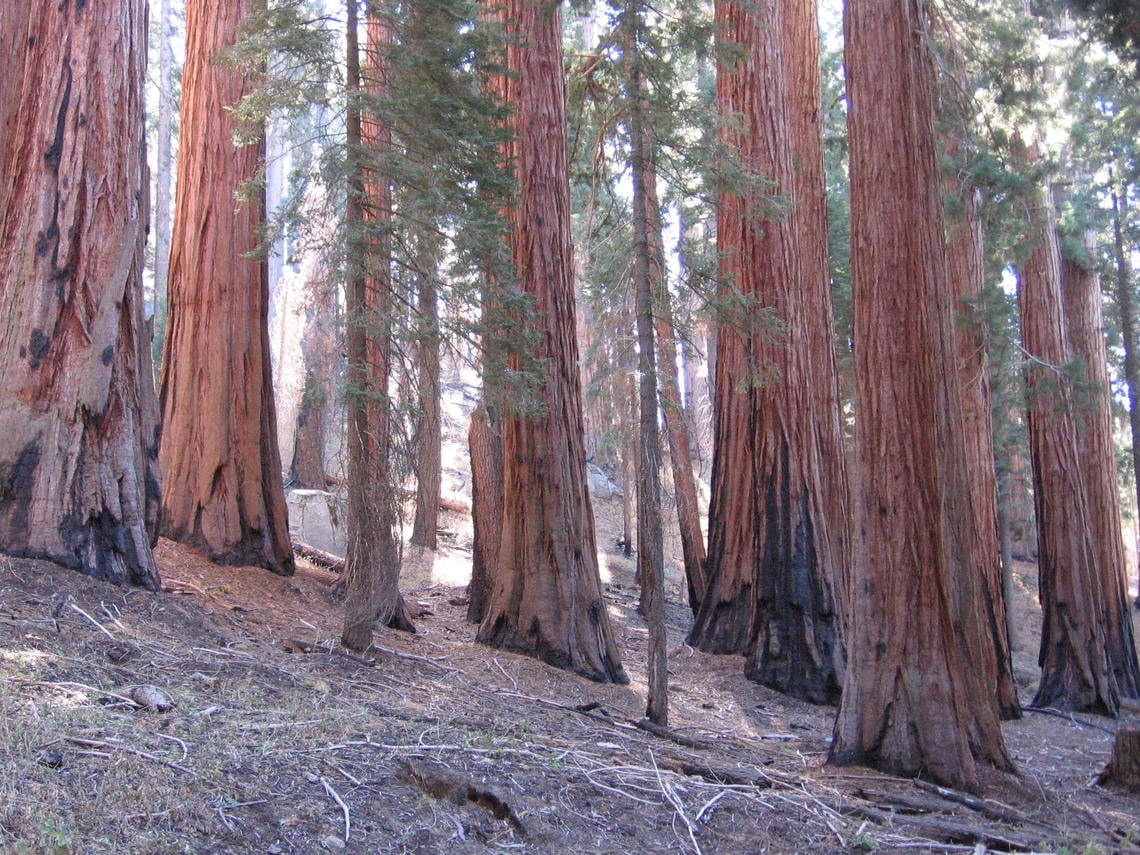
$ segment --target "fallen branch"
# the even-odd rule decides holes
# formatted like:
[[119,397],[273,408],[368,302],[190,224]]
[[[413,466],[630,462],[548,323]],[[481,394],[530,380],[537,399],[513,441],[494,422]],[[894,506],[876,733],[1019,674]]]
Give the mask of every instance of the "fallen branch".
[[284,644],[286,651],[293,653],[321,653],[340,657],[357,664],[369,667],[375,667],[375,660],[353,654],[335,647],[328,647],[314,644],[296,639],[291,639]]
[[344,571],[346,563],[345,558],[315,547],[300,541],[292,541],[293,552],[298,555],[335,571]]
[[81,608],[73,603],[68,602],[67,606],[85,618],[89,621],[110,639],[114,641],[117,638],[98,621]]
[[1051,831],[1056,831],[1052,827],[1032,819],[1022,812],[1003,804],[957,792],[923,780],[914,780],[914,786],[939,796],[944,799],[967,807],[991,819],[1012,824],[1023,825],[1034,824]]
[[445,671],[453,673],[463,673],[461,669],[456,668],[443,664],[436,660],[426,657],[413,654],[408,654],[377,645],[372,645],[368,650],[385,654],[400,659],[428,664]]
[[95,740],[78,737],[65,737],[65,741],[82,748],[107,750],[112,751],[120,751],[167,766],[195,777],[198,777],[197,773],[182,765],[150,753],[123,744],[116,740]]
[[638,728],[661,738],[666,739],[687,747],[704,750],[711,750],[717,747],[715,743],[697,738],[684,735],[666,726],[657,724],[646,718],[631,722]]
[[346,844],[350,841],[351,825],[349,808],[337,792],[326,778],[321,777],[320,780],[326,792],[340,807],[343,813],[344,825],[344,841]]
[[1096,729],[1109,734],[1116,734],[1113,729],[1082,719],[1078,718],[1072,713],[1050,708],[1026,706],[1022,706],[1023,711],[1047,715],[1064,719],[1076,724],[1091,728]]

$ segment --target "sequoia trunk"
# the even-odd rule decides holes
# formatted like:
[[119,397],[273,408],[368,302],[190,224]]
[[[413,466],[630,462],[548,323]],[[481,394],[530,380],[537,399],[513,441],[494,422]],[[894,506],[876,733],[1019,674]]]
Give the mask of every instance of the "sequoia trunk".
[[848,0],[845,17],[849,125],[855,374],[857,494],[847,669],[831,754],[833,763],[862,763],[898,774],[925,775],[954,786],[977,789],[976,757],[1008,768],[993,689],[967,673],[967,660],[960,655],[952,614],[955,586],[962,573],[972,573],[973,516],[961,468],[965,457],[954,377],[952,305],[946,267],[941,198],[934,148],[932,93],[933,64],[926,39],[927,23],[920,0]]
[[956,587],[955,614],[962,633],[961,648],[969,652],[971,667],[984,685],[993,687],[1003,719],[1019,718],[1021,714],[1013,673],[1003,581],[1002,554],[998,538],[997,486],[990,401],[989,368],[981,310],[971,306],[970,301],[978,298],[984,285],[985,260],[979,194],[970,186],[959,200],[962,210],[948,225],[948,266],[951,288],[958,301],[954,326],[959,394],[970,504],[975,517],[973,547],[977,569],[960,578]]
[[499,13],[508,32],[507,69],[514,75],[513,124],[519,153],[515,162],[519,201],[512,211],[512,250],[520,284],[531,304],[525,323],[537,324],[542,333],[536,355],[546,374],[539,392],[543,413],[534,416],[508,411],[502,417],[504,513],[499,555],[478,640],[488,644],[533,654],[550,663],[599,680],[626,681],[601,592],[593,516],[587,489],[581,385],[578,368],[569,208],[565,104],[560,8],[541,0],[508,0]]
[[1099,619],[1104,631],[1107,657],[1121,697],[1140,698],[1140,675],[1127,588],[1127,568],[1123,541],[1112,425],[1111,404],[1101,290],[1098,276],[1094,271],[1068,258],[1062,258],[1061,281],[1066,329],[1071,357],[1082,361],[1086,367],[1087,392],[1082,407],[1078,407],[1078,450],[1089,513],[1091,544],[1095,550],[1103,595],[1103,609]]
[[[725,133],[728,146],[740,156],[743,166],[775,184],[768,193],[754,188],[722,192],[717,207],[721,281],[736,316],[720,326],[717,349],[714,455],[709,530],[709,584],[691,635],[692,643],[712,652],[749,652],[748,675],[768,686],[820,704],[838,698],[841,663],[833,584],[842,564],[844,490],[827,281],[818,258],[818,235],[802,248],[801,216],[817,217],[823,191],[822,167],[797,174],[796,159],[822,155],[819,142],[797,148],[796,133],[812,133],[810,117],[791,115],[796,110],[818,110],[819,91],[809,95],[809,85],[789,77],[807,74],[791,59],[810,39],[798,39],[795,49],[786,44],[785,16],[798,13],[790,5],[767,0],[754,5],[726,0],[715,5],[720,38],[743,49],[741,61],[718,68],[717,97],[722,114],[739,117],[740,127]],[[792,203],[777,215],[777,193]]]
[[235,148],[233,138],[238,129],[230,109],[253,87],[247,73],[218,63],[218,53],[233,44],[248,7],[244,0],[229,3],[189,0],[186,10],[187,45],[184,71],[178,170],[181,177],[176,196],[169,275],[169,320],[162,367],[161,397],[163,433],[159,456],[164,478],[162,530],[166,536],[199,548],[217,563],[258,565],[282,574],[292,574],[294,565],[288,530],[275,419],[268,337],[268,273],[266,261],[258,256],[259,230],[265,218],[263,194],[253,191],[242,201],[234,196],[261,173],[265,140]]
[[0,391],[0,552],[47,559],[115,583],[158,587],[158,574],[151,554],[158,513],[157,412],[143,312],[142,277],[148,212],[144,132],[145,4],[139,0],[108,4],[36,2],[6,4],[0,19],[0,245],[0,352],[5,366]]
[[1039,588],[1043,611],[1040,660],[1042,677],[1032,705],[1101,712],[1115,716],[1119,707],[1119,689],[1107,657],[1105,629],[1102,622],[1104,599],[1089,508],[1083,482],[1071,383],[1060,372],[1069,355],[1060,281],[1060,254],[1054,222],[1051,188],[1046,188],[1032,206],[1031,231],[1040,237],[1020,270],[1019,291],[1022,342],[1032,358],[1027,362],[1028,422],[1038,534]]

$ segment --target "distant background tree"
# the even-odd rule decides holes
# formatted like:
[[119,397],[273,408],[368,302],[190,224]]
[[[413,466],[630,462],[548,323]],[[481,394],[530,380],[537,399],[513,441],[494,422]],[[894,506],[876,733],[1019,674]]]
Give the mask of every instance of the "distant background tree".
[[5,367],[0,389],[5,405],[0,424],[0,548],[8,554],[48,559],[108,581],[157,588],[160,580],[151,554],[158,514],[157,409],[143,311],[143,265],[148,213],[144,138],[145,3],[131,0],[122,3],[79,5],[39,2],[7,5],[0,15],[0,42],[5,58],[0,71],[0,270],[0,305],[7,320],[0,335],[0,357]]

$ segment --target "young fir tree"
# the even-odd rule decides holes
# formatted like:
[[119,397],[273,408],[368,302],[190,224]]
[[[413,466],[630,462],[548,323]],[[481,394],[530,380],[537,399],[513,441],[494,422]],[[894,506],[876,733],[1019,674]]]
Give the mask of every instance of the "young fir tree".
[[657,177],[652,165],[652,148],[647,129],[648,100],[644,70],[643,41],[645,4],[631,0],[621,10],[619,23],[624,59],[632,189],[634,253],[634,281],[638,359],[639,440],[636,469],[637,473],[638,551],[637,575],[642,589],[641,603],[648,627],[648,719],[659,725],[668,723],[668,702],[663,539],[661,502],[657,348],[654,319],[654,295],[663,291],[664,266],[651,250],[661,241],[650,239],[650,223],[659,228],[660,217],[651,215],[649,208],[657,193],[648,186]]
[[357,0],[347,0],[346,52],[347,116],[346,174],[348,189],[345,223],[347,251],[346,307],[347,349],[348,544],[345,570],[347,597],[342,643],[351,649],[365,650],[371,645],[373,625],[380,624],[412,631],[413,627],[398,588],[400,556],[397,534],[397,508],[391,473],[391,401],[389,393],[392,318],[391,245],[392,187],[388,175],[378,166],[389,154],[392,133],[387,123],[368,107],[364,95],[381,100],[387,93],[391,31],[372,3],[366,4],[365,45],[360,49]]
[[51,560],[107,581],[158,588],[158,575],[151,553],[157,522],[157,414],[149,349],[145,337],[142,285],[147,208],[143,89],[145,68],[145,4],[132,0],[115,4],[9,3],[0,14],[0,93],[0,295],[6,322],[0,343],[6,369],[0,388],[6,402],[0,435],[0,550],[9,554]]
[[[479,21],[474,0],[369,4],[357,25],[368,32],[349,57],[364,55],[359,74],[346,76],[334,42],[345,37],[335,19],[311,14],[308,0],[284,0],[261,9],[235,53],[237,61],[266,69],[259,87],[238,106],[241,117],[284,116],[305,129],[299,160],[308,162],[308,146],[317,148],[311,182],[324,187],[309,197],[325,205],[294,206],[283,219],[298,246],[322,251],[328,268],[347,288],[353,316],[345,326],[353,338],[351,368],[344,391],[345,402],[358,408],[355,449],[367,452],[368,465],[349,467],[357,492],[349,531],[361,531],[358,587],[348,640],[362,646],[369,626],[403,612],[394,606],[399,557],[397,502],[403,476],[395,437],[405,432],[390,394],[398,356],[410,341],[409,298],[421,291],[417,281],[426,273],[446,289],[439,302],[450,310],[441,320],[441,334],[472,336],[480,325],[471,323],[477,270],[503,270],[503,211],[510,182],[497,157],[501,108],[480,89],[479,80],[495,63],[490,34]],[[348,144],[346,114],[361,125]],[[337,224],[336,239],[328,238],[329,222]],[[376,579],[385,593],[375,594]]]

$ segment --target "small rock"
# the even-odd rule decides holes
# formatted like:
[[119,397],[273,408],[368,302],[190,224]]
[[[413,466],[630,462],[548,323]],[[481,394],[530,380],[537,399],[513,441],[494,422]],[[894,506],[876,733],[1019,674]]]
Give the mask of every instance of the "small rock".
[[131,687],[125,694],[142,709],[154,712],[166,712],[173,708],[173,701],[163,691],[152,685],[142,685]]
[[336,837],[331,835],[324,838],[320,841],[320,847],[329,851],[345,851],[346,845],[342,838]]
[[64,764],[64,756],[59,750],[52,748],[47,748],[38,752],[36,760],[41,765],[54,769],[60,769]]

